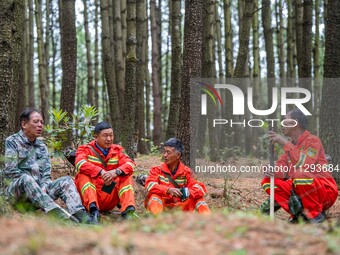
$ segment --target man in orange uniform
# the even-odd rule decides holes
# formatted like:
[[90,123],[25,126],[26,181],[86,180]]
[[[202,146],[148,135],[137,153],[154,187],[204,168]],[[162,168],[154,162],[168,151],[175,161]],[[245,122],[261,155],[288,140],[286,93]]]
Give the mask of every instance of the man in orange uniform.
[[148,193],[145,203],[147,210],[156,215],[162,212],[166,208],[172,208],[177,207],[184,211],[189,211],[191,212],[196,211],[199,213],[210,213],[210,209],[204,199],[206,189],[203,183],[197,182],[192,176],[191,170],[180,161],[180,158],[184,151],[183,143],[178,138],[170,138],[164,145],[164,163],[160,166],[153,167],[150,171],[150,175],[147,177],[145,185]]
[[92,220],[98,222],[99,218],[99,211],[111,211],[119,202],[121,206],[121,217],[126,218],[137,217],[135,213],[135,204],[132,174],[136,164],[124,153],[124,149],[119,145],[113,144],[114,135],[112,127],[107,122],[101,122],[96,125],[94,132],[94,140],[87,144],[79,147],[76,154],[76,166],[78,173],[75,178],[75,183],[82,199],[83,204],[90,213]]
[[[279,159],[276,164],[276,169],[282,171],[275,171],[275,179],[274,183],[275,189],[274,198],[277,205],[276,209],[282,208],[291,214],[292,218],[292,222],[296,222],[299,215],[292,215],[289,209],[289,201],[292,189],[301,198],[301,202],[304,209],[302,216],[308,221],[312,223],[321,223],[325,218],[325,210],[329,209],[337,199],[338,193],[337,186],[329,171],[323,147],[320,139],[306,130],[307,124],[307,118],[300,109],[295,109],[287,114],[284,123],[286,127],[283,127],[283,134],[291,139],[289,140],[274,132],[269,132],[270,141],[283,145],[284,153]],[[262,186],[267,193],[270,194],[270,177],[265,177],[262,181]]]

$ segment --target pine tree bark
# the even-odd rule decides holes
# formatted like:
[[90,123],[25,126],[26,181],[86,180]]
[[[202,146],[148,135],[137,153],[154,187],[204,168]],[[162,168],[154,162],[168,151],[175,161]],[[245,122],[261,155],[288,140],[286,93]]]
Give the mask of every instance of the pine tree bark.
[[57,76],[56,72],[57,60],[57,44],[58,42],[56,37],[55,36],[55,28],[56,24],[55,23],[57,19],[55,16],[56,15],[53,6],[52,2],[51,5],[50,5],[52,17],[51,22],[51,45],[52,55],[51,72],[52,78],[51,76],[52,92],[52,107],[54,110],[57,106],[57,105],[56,94],[57,96],[56,88],[57,84],[56,80]]
[[[272,93],[272,89],[274,85],[275,71],[274,49],[273,40],[273,36],[272,34],[273,32],[271,28],[271,1],[269,0],[262,0],[262,16],[263,30],[265,41],[266,58],[267,70],[267,94],[268,102],[267,100],[268,110],[271,106],[273,101]],[[269,118],[276,118],[274,113],[269,116]]]
[[121,138],[121,118],[120,107],[117,92],[115,76],[115,72],[112,69],[112,65],[114,65],[114,61],[112,49],[110,42],[110,37],[108,11],[108,0],[101,0],[101,10],[102,32],[102,37],[103,63],[104,69],[105,79],[107,86],[109,102],[110,115],[115,135],[115,143],[119,142]]
[[225,38],[226,58],[226,78],[230,78],[233,77],[233,73],[234,69],[233,64],[233,40],[232,42],[233,36],[231,18],[231,4],[230,0],[224,0],[224,14],[225,26],[224,24],[225,30]]
[[[253,81],[253,98],[254,106],[258,109],[262,109],[263,104],[262,99],[260,96],[261,92],[260,81],[261,77],[260,72],[260,60],[259,37],[259,15],[258,8],[259,10],[258,1],[254,1],[254,11],[252,23],[253,43],[253,75],[252,73]],[[255,139],[253,139],[254,143],[250,146],[253,148],[257,148],[255,150],[255,154],[258,158],[259,157],[261,156],[261,152],[260,148]],[[253,130],[253,137],[256,138],[260,137],[260,130],[256,128],[254,129]]]
[[22,1],[16,0],[4,0],[0,2],[0,37],[2,42],[0,44],[0,75],[1,79],[0,86],[0,100],[1,104],[0,119],[0,155],[4,155],[5,147],[5,143],[4,142],[7,137],[15,131],[15,127],[17,123],[15,123],[16,108],[18,99],[17,96],[19,80],[19,76],[23,63],[21,56],[24,45],[24,26],[25,22],[24,9],[24,5]]
[[[195,142],[197,135],[197,129],[196,129],[198,122],[198,113],[190,116],[191,109],[199,109],[199,97],[197,93],[197,100],[190,101],[190,93],[196,93],[196,91],[191,90],[193,87],[190,80],[194,78],[200,78],[202,70],[202,50],[203,12],[203,0],[186,0],[185,5],[184,41],[183,61],[182,78],[180,116],[180,120],[178,132],[178,136],[184,144],[185,152],[182,158],[183,163],[193,168],[195,164]],[[190,125],[195,128],[190,129]]]
[[[313,5],[313,0],[304,0],[303,11],[303,23],[302,54],[301,70],[301,74],[300,78],[307,78],[299,85],[312,93],[311,75],[312,69],[312,30],[311,32],[312,27]],[[312,100],[310,100],[303,105],[312,113],[314,113],[313,107]],[[309,130],[315,133],[315,127],[313,127],[312,122],[309,122]]]
[[136,9],[137,43],[136,53],[137,55],[136,78],[137,104],[136,109],[136,113],[135,132],[138,133],[138,140],[137,151],[142,154],[147,154],[148,150],[145,138],[146,138],[145,119],[145,112],[144,114],[145,106],[144,92],[146,81],[146,72],[147,64],[146,60],[147,36],[147,21],[146,4],[145,0],[137,0],[136,5],[137,11]]
[[77,40],[76,36],[75,13],[75,0],[61,0],[60,19],[61,41],[62,72],[63,73],[62,80],[62,86],[60,100],[60,108],[70,114],[73,114],[74,110],[76,83],[77,57]]
[[319,4],[320,4],[319,0],[315,0],[315,30],[314,45],[313,49],[314,79],[314,85],[313,92],[314,90],[313,101],[314,108],[313,117],[313,124],[311,124],[315,127],[316,133],[318,136],[319,134],[319,123],[320,111],[321,91],[320,70],[320,32],[319,25],[320,27],[320,8]]
[[94,106],[94,89],[93,78],[94,80],[93,71],[92,55],[91,52],[92,52],[91,47],[91,39],[89,30],[89,26],[88,9],[87,0],[83,0],[84,6],[84,24],[85,32],[86,48],[87,68],[87,103],[93,106]]
[[[203,78],[215,78],[214,48],[215,20],[215,0],[211,0],[209,1],[205,1],[203,6],[204,10],[203,23],[203,48],[202,55],[203,53],[202,73]],[[213,121],[216,117],[213,101],[209,99],[208,104],[208,109],[207,118],[202,117],[208,121],[209,152],[209,156],[210,160],[214,162],[218,161],[219,157],[219,153],[218,138],[217,139],[218,132],[215,131],[218,129],[213,127]],[[204,140],[206,130],[200,131],[201,137],[202,138],[198,140]],[[198,148],[203,148],[205,142],[201,143]],[[207,123],[205,120],[202,124],[206,127]]]
[[96,109],[99,109],[99,85],[98,87],[99,79],[99,42],[98,27],[99,17],[98,19],[99,14],[99,10],[100,8],[99,4],[99,0],[95,0],[95,8],[94,27],[95,31],[94,54],[94,104]]
[[295,29],[296,33],[295,37],[296,41],[296,57],[298,68],[298,76],[299,78],[303,78],[302,73],[303,49],[303,0],[295,0]]
[[136,139],[135,126],[136,102],[136,67],[137,63],[136,48],[137,39],[136,38],[136,0],[127,0],[127,47],[126,66],[125,87],[124,110],[123,118],[124,122],[124,128],[122,131],[122,144],[130,158],[134,159],[137,153],[137,144],[138,140]]
[[221,31],[222,27],[221,26],[221,22],[220,15],[218,7],[218,1],[216,1],[215,4],[215,21],[216,27],[215,42],[217,45],[217,60],[219,69],[219,73],[218,76],[221,80],[223,78],[223,74],[222,53],[222,35]]
[[295,72],[294,59],[294,48],[295,50],[294,39],[295,35],[293,32],[293,27],[294,19],[292,7],[292,0],[287,0],[288,13],[287,30],[287,77],[290,78],[295,78],[296,76]]
[[172,6],[170,15],[171,19],[171,81],[171,89],[170,106],[168,122],[168,126],[166,135],[166,139],[176,136],[177,131],[179,122],[180,103],[181,93],[180,95],[181,83],[181,69],[182,63],[181,40],[181,0],[172,0]]
[[153,142],[155,146],[160,146],[161,130],[161,91],[159,80],[159,68],[160,68],[158,59],[159,57],[159,44],[157,30],[157,25],[156,20],[157,22],[156,9],[156,4],[155,0],[150,0],[150,14],[151,26],[152,48],[152,91],[154,102],[153,125],[154,126],[153,133]]
[[124,100],[125,78],[125,64],[123,56],[123,46],[122,27],[121,6],[121,5],[120,1],[114,1],[115,6],[114,9],[114,33],[115,51],[114,49],[115,57],[115,70],[116,74],[117,94],[119,95],[118,100],[119,100],[119,104],[123,106],[124,104]]
[[276,27],[277,41],[277,50],[278,54],[279,70],[279,77],[284,79],[285,75],[285,63],[284,44],[284,24],[283,26],[282,0],[276,0],[276,23],[277,29]]
[[[320,135],[326,153],[330,154],[332,158],[332,165],[340,167],[340,146],[339,148],[340,140],[340,106],[339,102],[340,88],[339,84],[340,72],[340,48],[336,46],[340,39],[340,1],[333,0],[329,0],[326,11],[327,13],[325,39],[324,79],[322,90],[322,96],[320,118]],[[340,184],[340,176],[339,172],[334,172],[333,174],[337,179],[337,183]]]
[[28,54],[29,62],[28,67],[29,91],[29,106],[31,107],[35,107],[35,101],[34,90],[35,92],[34,83],[34,15],[33,0],[28,0],[29,18],[29,45]]
[[44,40],[43,33],[44,35],[42,20],[42,5],[41,0],[35,0],[35,13],[37,33],[37,45],[38,49],[39,71],[39,88],[40,94],[41,110],[44,115],[45,121],[47,124],[48,122],[48,115],[49,103],[48,99],[49,99],[48,93],[47,82],[46,77],[47,77],[46,73],[47,71],[46,58],[44,44]]
[[234,73],[234,77],[239,78],[244,78],[245,68],[247,68],[247,62],[249,51],[250,27],[251,28],[252,23],[253,5],[254,0],[246,0],[245,3],[245,9],[242,20],[242,23],[240,35],[240,43],[235,70]]

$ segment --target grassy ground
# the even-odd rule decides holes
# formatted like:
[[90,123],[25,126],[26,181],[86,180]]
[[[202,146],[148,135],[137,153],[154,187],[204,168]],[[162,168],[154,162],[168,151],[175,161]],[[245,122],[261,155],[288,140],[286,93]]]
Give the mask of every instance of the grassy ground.
[[[77,226],[60,222],[51,221],[40,211],[22,214],[9,209],[0,218],[0,254],[147,254],[282,254],[340,254],[340,228],[334,229],[335,221],[340,215],[340,200],[327,212],[328,220],[320,225],[310,225],[302,223],[297,225],[290,225],[286,223],[288,216],[283,210],[277,212],[275,222],[259,214],[258,207],[267,196],[260,186],[260,178],[239,178],[226,180],[222,178],[210,178],[206,176],[200,176],[207,186],[208,192],[206,199],[213,212],[211,216],[206,216],[177,212],[167,213],[158,217],[151,217],[147,215],[143,206],[145,191],[141,186],[135,184],[135,192],[138,212],[142,217],[141,221],[121,222],[115,213],[102,215],[102,224],[98,226]],[[151,166],[160,164],[161,159],[158,155],[140,157],[135,160],[138,165],[136,173],[147,173]],[[53,177],[64,175],[68,172],[62,162],[54,161]],[[254,164],[253,159],[238,159],[234,164]]]

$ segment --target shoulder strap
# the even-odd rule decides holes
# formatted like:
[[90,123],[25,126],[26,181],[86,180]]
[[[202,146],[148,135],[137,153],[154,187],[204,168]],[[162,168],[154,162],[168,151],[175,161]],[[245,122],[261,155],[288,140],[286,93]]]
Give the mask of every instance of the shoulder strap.
[[176,183],[169,173],[166,172],[162,170],[162,171],[173,185],[177,188],[180,188],[178,184],[179,183]]
[[98,158],[101,162],[104,167],[107,168],[107,164],[96,150],[90,145],[89,146],[90,148],[93,153],[95,153]]

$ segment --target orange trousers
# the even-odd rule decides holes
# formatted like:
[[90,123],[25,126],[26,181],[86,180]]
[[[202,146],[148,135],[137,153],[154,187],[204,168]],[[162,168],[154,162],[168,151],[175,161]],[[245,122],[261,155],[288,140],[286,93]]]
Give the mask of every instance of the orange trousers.
[[117,177],[115,180],[116,184],[110,195],[102,190],[103,185],[103,180],[100,178],[94,179],[87,175],[82,174],[78,174],[75,180],[75,184],[81,197],[84,207],[88,210],[91,203],[95,202],[100,211],[111,211],[120,201],[121,207],[121,212],[124,212],[128,206],[133,206],[136,208],[134,196],[133,182],[131,176]]
[[[275,188],[274,193],[274,200],[286,211],[290,214],[289,207],[289,199],[291,195],[291,190],[293,186],[293,182],[298,183],[294,188],[296,194],[300,196],[304,209],[304,214],[310,219],[317,217],[321,212],[330,208],[334,204],[336,200],[338,195],[338,191],[336,185],[332,185],[333,181],[330,179],[313,178],[315,179],[310,179],[310,183],[300,183],[299,184],[299,179],[295,179],[291,180],[274,179],[274,184]],[[262,181],[262,186],[266,192],[270,195],[270,178],[266,177]]]
[[184,211],[193,212],[197,212],[200,214],[210,214],[210,210],[207,204],[203,198],[198,199],[194,199],[190,198],[185,201],[181,202],[180,199],[174,198],[168,199],[156,194],[151,194],[148,199],[148,200],[145,201],[145,206],[148,211],[155,215],[162,213],[164,209],[178,208]]

